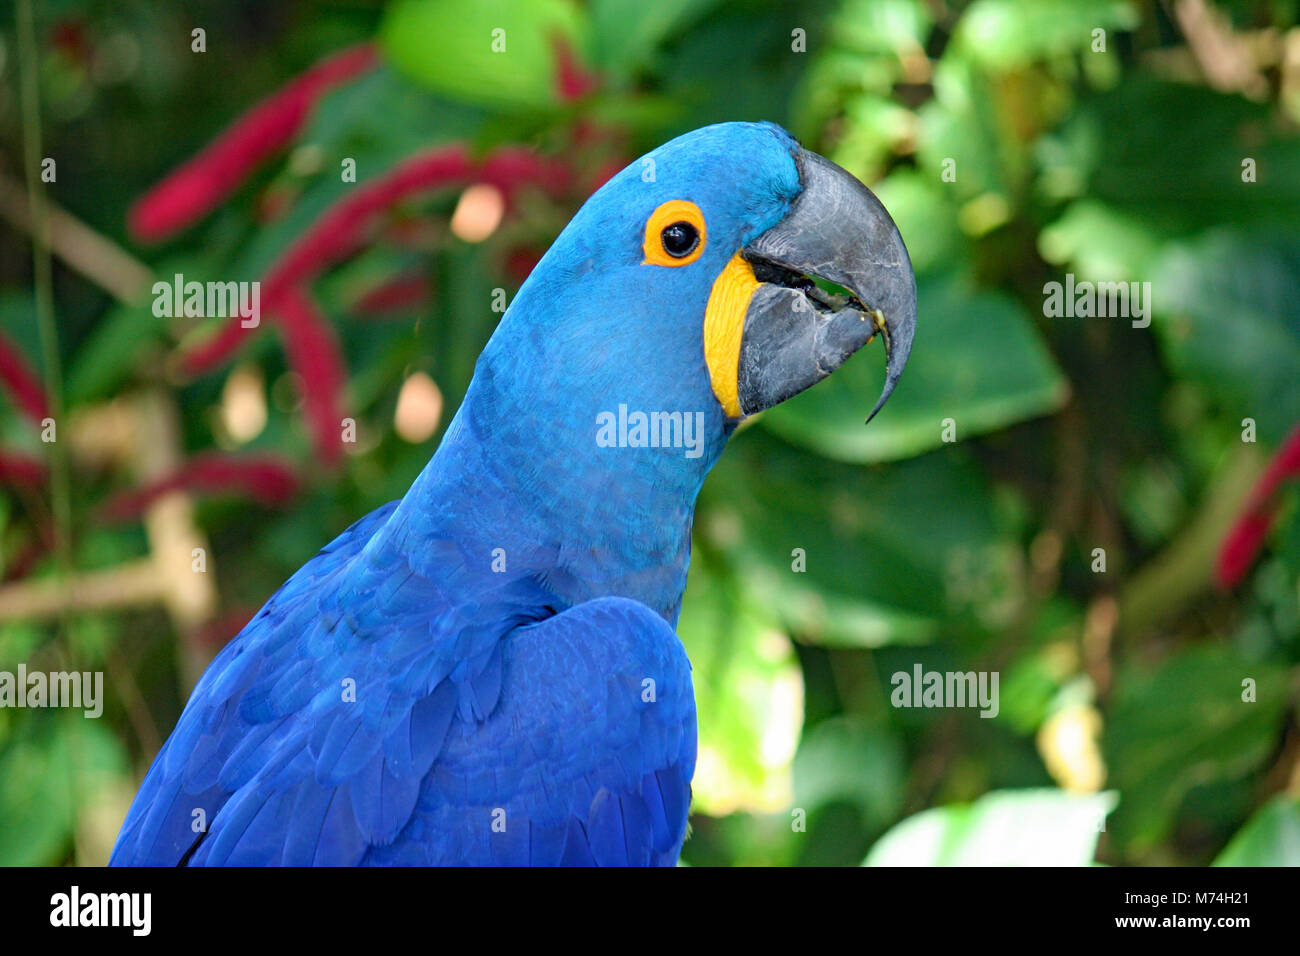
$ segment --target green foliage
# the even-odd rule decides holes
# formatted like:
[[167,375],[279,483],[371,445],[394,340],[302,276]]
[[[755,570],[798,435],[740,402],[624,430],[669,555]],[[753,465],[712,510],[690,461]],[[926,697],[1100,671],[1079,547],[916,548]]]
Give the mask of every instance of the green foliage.
[[869,829],[881,828],[897,818],[902,807],[906,777],[904,749],[898,738],[883,731],[872,722],[850,716],[837,716],[821,722],[804,735],[793,765],[795,784],[794,805],[807,808],[820,808],[833,803],[849,804],[857,809]]
[[1172,320],[1160,326],[1170,362],[1186,377],[1202,383],[1230,414],[1257,417],[1263,438],[1279,442],[1300,417],[1300,396],[1296,387],[1296,371],[1300,366],[1300,240],[1263,228],[1256,230],[1212,230],[1188,242],[1172,243],[1156,265],[1153,282],[1166,291],[1166,309]]
[[1300,861],[1300,801],[1280,795],[1264,806],[1237,834],[1214,862],[1218,866],[1296,866]]
[[470,5],[449,0],[397,0],[389,5],[380,28],[381,43],[394,65],[435,92],[460,100],[510,108],[539,108],[553,103],[552,86],[555,74],[554,42],[557,38],[567,41],[574,50],[586,46],[579,32],[586,25],[579,8],[569,0],[484,0]]
[[877,842],[865,862],[868,866],[1081,866],[1090,864],[1106,815],[1117,802],[1114,792],[1082,795],[1050,790],[993,791],[972,804],[930,809],[901,822]]
[[890,415],[863,429],[863,396],[880,387],[885,373],[873,353],[856,356],[831,378],[764,415],[763,424],[791,442],[840,462],[867,463],[910,457],[942,446],[945,440],[935,425],[960,409],[960,439],[998,430],[1057,409],[1067,400],[1068,387],[1020,304],[1003,294],[978,290],[971,282],[949,275],[924,277],[918,287],[919,311],[930,320],[918,326],[914,344],[915,358],[908,363],[908,389],[890,403]]
[[[1269,662],[1253,661],[1229,648],[1190,648],[1167,659],[1154,671],[1136,667],[1125,673],[1115,692],[1107,726],[1106,750],[1113,764],[1112,782],[1125,797],[1114,818],[1115,830],[1134,847],[1147,848],[1166,838],[1175,821],[1180,802],[1190,788],[1233,779],[1258,768],[1269,755],[1280,733],[1286,700],[1286,672]],[[1249,696],[1253,703],[1242,703]]]
[[91,814],[98,800],[126,771],[126,757],[121,742],[101,724],[74,712],[69,718],[52,720],[30,719],[24,727],[12,729],[0,754],[0,817],[6,825],[0,829],[0,866],[45,865],[65,854],[74,838],[78,819]]

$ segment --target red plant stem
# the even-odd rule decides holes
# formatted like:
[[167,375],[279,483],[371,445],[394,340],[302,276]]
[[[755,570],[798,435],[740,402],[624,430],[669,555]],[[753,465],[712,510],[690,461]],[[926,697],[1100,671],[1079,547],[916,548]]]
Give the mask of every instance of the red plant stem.
[[22,455],[0,452],[0,484],[38,489],[42,488],[47,479],[47,469],[43,462]]
[[1256,560],[1272,522],[1280,490],[1284,482],[1300,474],[1300,426],[1297,426],[1288,437],[1252,491],[1245,511],[1229,532],[1220,548],[1216,564],[1215,575],[1220,586],[1225,589],[1233,587],[1244,577]]
[[422,305],[427,302],[433,290],[428,276],[421,271],[399,275],[395,278],[378,284],[358,297],[352,306],[352,311],[357,314],[369,316],[404,312]]
[[557,68],[555,83],[556,92],[561,101],[570,102],[580,99],[595,90],[598,85],[598,78],[594,73],[590,72],[580,63],[566,38],[560,35],[553,37],[552,43],[555,53]]
[[[352,253],[366,239],[368,231],[379,215],[397,201],[417,193],[471,181],[483,182],[499,187],[509,202],[521,186],[533,184],[558,191],[568,180],[568,167],[541,159],[525,149],[504,149],[476,164],[462,144],[435,148],[407,159],[384,174],[361,185],[326,210],[272,265],[262,280],[260,306],[265,313],[278,313],[283,298],[296,288],[304,288],[313,277]],[[198,374],[229,358],[252,331],[236,319],[224,326],[220,332],[182,357],[181,368],[186,374]]]
[[160,242],[206,215],[236,188],[263,161],[288,144],[304,124],[318,100],[332,88],[372,68],[379,61],[374,45],[367,43],[345,49],[325,59],[246,112],[211,143],[138,200],[127,215],[130,231],[140,241]]
[[304,411],[310,427],[317,456],[328,465],[337,464],[343,449],[341,396],[346,377],[341,352],[332,327],[308,294],[298,289],[292,289],[279,297],[279,325],[290,366],[300,378]]
[[216,452],[199,454],[187,461],[176,472],[142,487],[114,496],[99,510],[99,518],[109,522],[125,520],[141,515],[155,500],[170,492],[180,490],[203,493],[234,493],[268,505],[279,505],[288,501],[299,489],[299,480],[290,466],[282,460],[269,456],[236,457]]
[[19,351],[0,335],[0,383],[11,395],[18,409],[39,425],[48,415],[48,407],[44,389],[37,375],[32,371]]
[[246,606],[234,609],[200,626],[194,636],[195,643],[200,646],[213,649],[219,649],[240,633],[252,619],[259,608]]

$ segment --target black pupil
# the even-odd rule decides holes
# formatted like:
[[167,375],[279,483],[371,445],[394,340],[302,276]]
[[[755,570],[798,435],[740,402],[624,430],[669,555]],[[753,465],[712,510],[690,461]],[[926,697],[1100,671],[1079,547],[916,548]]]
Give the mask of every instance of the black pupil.
[[679,221],[664,228],[661,235],[662,243],[665,250],[669,255],[679,258],[687,255],[695,249],[699,240],[698,232],[694,226],[687,222]]

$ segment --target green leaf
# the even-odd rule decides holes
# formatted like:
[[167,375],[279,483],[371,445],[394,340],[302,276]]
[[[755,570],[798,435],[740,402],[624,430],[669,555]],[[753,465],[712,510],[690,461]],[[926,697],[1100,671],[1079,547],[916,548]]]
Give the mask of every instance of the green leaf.
[[720,576],[698,554],[691,564],[678,631],[692,664],[700,737],[696,771],[693,783],[693,807],[707,814],[722,815],[736,811],[770,812],[790,806],[791,767],[803,715],[803,681],[790,641],[764,609],[739,600],[733,583]]
[[0,831],[0,864],[7,866],[47,865],[57,861],[57,854],[71,832],[71,816],[66,786],[52,785],[59,762],[34,740],[21,740],[9,745],[0,757],[0,809],[6,824]]
[[96,720],[85,719],[78,713],[72,716],[30,718],[19,727],[20,737],[9,740],[0,755],[0,818],[6,822],[0,829],[0,866],[52,865],[59,863],[63,848],[71,838],[77,812],[95,802],[108,779],[124,775],[126,759],[120,742]]
[[1048,789],[991,792],[972,804],[936,808],[919,813],[898,824],[875,844],[864,863],[869,866],[1087,866],[1092,860],[1105,817],[1119,801],[1116,793],[1078,794]]
[[1300,799],[1282,793],[1260,809],[1233,838],[1214,862],[1214,866],[1300,866]]
[[1290,235],[1218,229],[1197,240],[1172,246],[1159,264],[1152,280],[1152,299],[1159,314],[1153,324],[1170,359],[1181,374],[1199,380],[1226,405],[1235,421],[1247,416],[1256,419],[1262,439],[1280,442],[1300,418],[1300,285],[1300,241]]
[[473,137],[489,114],[474,106],[439,99],[395,69],[384,65],[331,92],[313,112],[309,123],[299,136],[299,143],[323,151],[328,180],[341,183],[340,164],[342,157],[357,158],[358,180],[424,147]]
[[837,44],[861,53],[897,55],[899,49],[919,49],[924,47],[933,24],[933,14],[921,0],[845,0],[834,14],[830,27],[831,36]]
[[[1136,852],[1150,850],[1168,834],[1184,796],[1193,786],[1236,779],[1260,766],[1273,749],[1288,702],[1286,670],[1275,664],[1249,659],[1231,647],[1205,646],[1179,652],[1154,669],[1131,669],[1120,673],[1105,720],[1104,752],[1110,772],[1109,782],[1124,794],[1124,805],[1113,821],[1115,836]],[[1255,700],[1245,700],[1244,680],[1253,680]]]
[[914,118],[911,111],[886,97],[875,93],[865,92],[851,98],[844,104],[843,133],[828,157],[867,183],[876,179],[887,165],[896,148],[906,142],[913,132]]
[[1008,205],[1012,187],[1006,163],[1007,155],[999,138],[999,122],[993,88],[989,80],[964,61],[945,57],[934,69],[935,98],[922,105],[917,112],[922,134],[917,153],[919,168],[929,181],[942,183],[963,198],[990,196]]
[[997,606],[1015,586],[996,527],[988,491],[977,471],[960,454],[937,454],[881,470],[847,465],[803,453],[754,427],[737,436],[705,484],[697,527],[707,545],[724,553],[736,569],[752,602],[766,609],[802,640],[837,646],[868,646],[929,640],[942,622],[996,616]]
[[859,717],[839,716],[822,721],[805,733],[794,761],[795,806],[811,811],[835,800],[857,806],[869,826],[881,826],[895,818],[901,809],[906,779],[905,755],[900,741],[893,735]]
[[1021,307],[1003,293],[977,291],[961,279],[925,277],[918,286],[919,313],[913,350],[900,384],[883,411],[865,428],[862,422],[884,383],[883,355],[869,347],[817,386],[762,415],[762,425],[794,443],[843,462],[876,462],[912,456],[944,445],[945,419],[952,419],[958,441],[1057,410],[1068,397],[1068,385]]
[[791,18],[772,14],[778,3],[726,4],[682,35],[679,42],[665,48],[656,71],[662,85],[660,91],[679,109],[672,126],[654,131],[660,139],[679,134],[684,130],[718,122],[741,120],[788,122],[791,115],[790,102],[809,57],[791,52]]
[[650,4],[642,0],[592,0],[589,6],[592,23],[594,65],[601,70],[620,76],[627,76],[648,65],[660,43],[666,38],[686,28],[718,4],[719,0],[663,0]]
[[954,51],[991,69],[1010,70],[1039,58],[1076,53],[1091,54],[1094,28],[1131,29],[1140,21],[1138,11],[1124,0],[1097,0],[1083,5],[1073,0],[976,0],[963,12],[952,40]]
[[0,670],[14,671],[18,664],[30,661],[32,655],[47,636],[40,625],[29,621],[7,622],[0,626]]
[[1166,237],[1159,234],[1141,217],[1090,199],[1085,199],[1071,204],[1057,220],[1040,233],[1038,243],[1041,254],[1050,262],[1075,270],[1077,280],[1102,281],[1132,281],[1149,278],[1152,265],[1163,251]]
[[[68,403],[74,405],[93,401],[110,395],[128,381],[139,366],[142,355],[153,352],[161,359],[168,345],[164,335],[169,319],[157,317],[152,313],[152,300],[138,305],[119,304],[111,308],[95,326],[86,340],[72,357],[66,376],[66,391]],[[195,270],[184,271],[183,266],[172,270],[159,270],[158,275],[169,277],[180,271],[188,279],[195,274]]]
[[969,259],[968,241],[958,226],[958,211],[939,182],[912,168],[904,168],[895,171],[871,188],[888,210],[904,238],[914,270],[919,275],[954,270]]
[[380,43],[393,65],[421,84],[451,98],[495,107],[542,108],[556,104],[556,40],[566,41],[576,57],[585,49],[586,21],[583,9],[566,0],[481,0],[470,5],[453,0],[398,0],[387,7],[379,32]]
[[[1300,138],[1281,120],[1281,110],[1201,87],[1135,77],[1079,109],[1060,132],[1054,175],[1084,184],[1091,197],[1142,219],[1156,229],[1185,234],[1228,223],[1254,228],[1270,223],[1289,229],[1300,219]],[[1255,160],[1255,181],[1243,181],[1243,160]]]

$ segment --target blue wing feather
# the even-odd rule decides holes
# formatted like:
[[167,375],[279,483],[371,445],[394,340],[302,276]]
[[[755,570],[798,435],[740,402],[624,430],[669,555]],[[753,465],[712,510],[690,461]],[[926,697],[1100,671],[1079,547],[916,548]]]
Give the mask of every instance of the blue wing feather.
[[[684,836],[695,753],[694,705],[688,661],[666,620],[642,604],[621,597],[592,600],[536,621],[549,596],[535,579],[493,581],[460,607],[448,602],[442,587],[408,566],[392,570],[399,555],[367,553],[371,536],[392,515],[392,504],[355,524],[290,579],[208,669],[147,776],[126,819],[111,861],[116,865],[426,864],[673,864]],[[450,565],[447,577],[464,582],[463,569]]]

